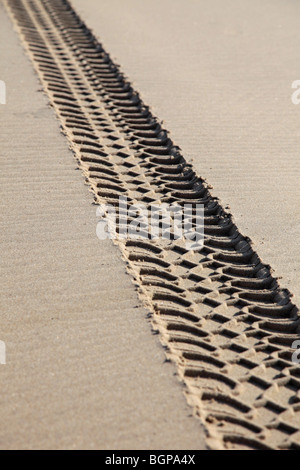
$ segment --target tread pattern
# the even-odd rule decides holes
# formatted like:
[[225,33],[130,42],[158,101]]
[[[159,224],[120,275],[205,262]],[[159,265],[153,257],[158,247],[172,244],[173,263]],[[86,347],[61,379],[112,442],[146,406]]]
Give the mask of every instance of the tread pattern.
[[299,338],[299,311],[291,301],[291,293],[280,287],[269,266],[263,264],[251,245],[251,241],[239,232],[230,215],[222,207],[218,199],[211,196],[208,186],[186,161],[165,130],[93,35],[66,0],[4,0],[54,109],[87,181],[94,192],[96,202],[115,204],[120,195],[125,195],[130,203],[203,203],[205,207],[205,242],[202,250],[190,252],[179,240],[117,240],[144,303],[149,309],[154,329],[159,332],[168,357],[177,365],[178,375],[185,385],[185,395],[206,428],[208,445],[212,448],[237,449],[300,449],[300,368],[292,362],[292,343]]

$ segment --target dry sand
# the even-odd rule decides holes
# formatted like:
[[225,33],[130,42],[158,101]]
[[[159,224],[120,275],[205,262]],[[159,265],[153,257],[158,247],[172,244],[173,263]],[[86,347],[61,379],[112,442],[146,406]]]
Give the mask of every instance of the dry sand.
[[291,104],[292,82],[300,77],[300,67],[297,58],[297,45],[300,39],[299,21],[300,5],[298,1],[270,0],[228,0],[200,0],[187,2],[183,0],[155,0],[151,2],[108,0],[72,0],[72,4],[140,92],[144,100],[163,121],[175,143],[180,146],[186,159],[192,161],[199,173],[214,188],[213,194],[221,199],[224,205],[228,204],[241,232],[253,239],[255,249],[265,262],[271,264],[277,276],[282,276],[282,285],[290,289],[300,304],[299,265],[300,261],[299,244],[300,227],[299,140],[300,105]]
[[[43,97],[36,93],[37,83],[6,18],[3,14],[3,35],[10,46],[3,50],[3,80],[14,85],[8,95],[9,102],[1,116],[3,123],[3,205],[5,217],[2,243],[5,248],[3,259],[3,335],[9,349],[8,362],[14,370],[5,366],[3,394],[11,400],[2,402],[1,416],[7,425],[0,435],[0,443],[3,447],[44,448],[169,448],[204,447],[199,421],[190,418],[172,367],[163,363],[163,354],[146,321],[146,310],[141,308],[118,253],[109,242],[99,243],[91,226],[95,218],[91,201],[63,140],[58,133],[58,126]],[[179,0],[150,3],[106,1],[101,2],[73,0],[77,10],[130,77],[144,98],[165,123],[176,143],[182,147],[185,156],[214,187],[214,192],[225,204],[229,204],[240,229],[254,241],[254,247],[260,256],[275,269],[275,275],[283,275],[282,284],[298,295],[297,270],[299,258],[296,235],[299,230],[299,163],[296,154],[298,139],[297,122],[298,108],[291,103],[291,83],[298,77],[292,50],[287,53],[289,42],[299,35],[295,18],[300,6],[292,1],[289,8],[282,2],[229,2],[224,10],[220,1],[185,3]],[[265,397],[283,403],[285,390],[271,387],[273,366],[270,362],[270,369],[263,371],[263,378],[267,381]],[[218,346],[217,326],[204,315],[208,307],[202,306],[203,323]],[[268,434],[268,444],[284,443],[285,426]],[[251,382],[235,391],[241,403],[251,401]],[[259,353],[251,361],[255,380],[261,376]],[[239,378],[239,361],[230,363],[231,378]],[[197,387],[208,386],[190,379],[190,391],[200,396]],[[298,421],[295,415],[292,442],[299,442]],[[222,385],[234,387],[224,368]],[[292,425],[289,409],[280,418]],[[191,351],[191,361],[198,360],[201,373],[202,361]],[[230,326],[239,337],[239,325],[233,322]],[[173,271],[184,284],[175,262]],[[212,384],[219,375],[208,372]],[[263,427],[265,407],[258,423]],[[16,67],[23,73],[14,78]],[[179,368],[185,368],[178,354]]]
[[0,338],[7,345],[7,364],[0,366],[1,384],[0,417],[0,449],[142,449],[199,448],[204,447],[200,422],[191,417],[173,366],[164,362],[164,353],[146,318],[147,311],[141,307],[119,252],[110,241],[99,241],[96,236],[96,218],[91,196],[64,138],[59,131],[59,124],[42,93],[37,92],[41,86],[23,49],[2,4],[0,4],[0,78],[7,83],[7,105],[0,107],[1,137],[1,251]]

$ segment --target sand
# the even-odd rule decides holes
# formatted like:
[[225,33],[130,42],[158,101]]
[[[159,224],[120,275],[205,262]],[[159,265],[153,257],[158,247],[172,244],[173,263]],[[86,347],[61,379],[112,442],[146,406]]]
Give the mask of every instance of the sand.
[[299,144],[299,127],[300,107],[291,102],[292,82],[300,77],[299,65],[296,59],[296,47],[300,34],[298,22],[300,7],[298,1],[266,0],[231,0],[225,3],[220,0],[186,2],[182,0],[156,0],[152,2],[105,0],[99,2],[91,0],[73,0],[72,4],[140,92],[144,100],[163,121],[175,143],[180,146],[185,157],[213,187],[213,194],[221,199],[224,206],[228,205],[242,233],[250,237],[258,253],[275,271],[275,275],[283,277],[281,284],[291,290],[298,305],[300,298],[298,274],[300,261],[299,244],[300,223]]
[[[160,242],[153,245],[120,245],[128,272],[139,288],[139,298],[128,277],[119,252],[107,240],[99,250],[99,241],[90,232],[90,217],[96,210],[69,152],[44,98],[35,92],[36,79],[28,68],[28,77],[21,73],[26,95],[14,95],[8,135],[3,148],[14,161],[5,158],[4,184],[6,220],[18,218],[17,233],[13,222],[8,222],[3,233],[5,278],[3,293],[5,313],[3,323],[9,352],[15,347],[15,363],[22,394],[10,376],[3,393],[16,399],[3,412],[7,427],[2,440],[7,447],[104,448],[204,447],[200,421],[190,417],[192,412],[199,414],[210,432],[210,447],[299,448],[299,416],[292,403],[297,403],[298,375],[290,361],[289,342],[298,337],[296,311],[274,283],[270,287],[268,270],[262,268],[254,287],[249,273],[245,287],[236,290],[235,279],[219,281],[218,262],[237,264],[242,263],[251,271],[257,259],[245,238],[239,245],[234,231],[225,241],[217,235],[211,248],[190,254],[175,244],[172,249]],[[296,73],[291,55],[286,53],[288,41],[298,35],[295,19],[297,4],[292,13],[280,2],[266,5],[230,2],[228,12],[220,8],[220,2],[188,4],[166,1],[156,7],[135,2],[75,2],[78,10],[141,93],[144,100],[164,122],[175,142],[181,146],[185,157],[213,187],[212,194],[220,197],[223,205],[230,208],[241,232],[252,239],[252,247],[265,263],[270,263],[276,276],[282,276],[281,284],[297,295],[296,274],[297,265],[298,197],[299,163],[294,149],[297,138],[295,114],[297,109],[290,99],[287,106],[284,86],[289,74]],[[159,199],[168,194],[164,185],[159,186],[155,171],[145,173],[145,158],[149,163],[157,151],[154,137],[149,137],[149,144],[138,138],[149,155],[138,155],[119,122],[110,112],[115,109],[125,116],[123,105],[106,84],[104,61],[99,72],[109,99],[101,110],[104,119],[98,121],[85,91],[102,105],[90,71],[98,67],[69,56],[74,68],[62,58],[52,36],[40,31],[39,45],[44,52],[33,60],[42,75],[58,66],[65,72],[65,90],[58,97],[54,78],[43,78],[48,94],[64,126],[64,131],[99,202],[103,194],[128,193],[135,201],[141,193]],[[64,116],[75,116],[71,92],[88,119],[84,150],[75,133],[81,123],[66,123]],[[61,4],[55,1],[41,16],[56,36],[55,21],[69,21],[67,12],[60,17],[50,16]],[[163,363],[163,353],[146,317],[150,310],[153,324],[176,367]],[[155,159],[176,166],[167,147]],[[174,377],[176,370],[184,382],[190,410],[183,401],[183,390]],[[109,164],[117,184],[111,185],[101,165]],[[9,83],[14,70],[9,49],[10,60],[5,81]],[[81,91],[71,77],[75,74],[85,85]],[[15,139],[19,115],[26,119]],[[46,42],[57,59],[44,55]],[[27,65],[19,46],[12,45],[13,54],[20,55]],[[153,268],[165,279],[164,284],[154,279]],[[283,73],[278,70],[278,59],[285,65]],[[14,190],[19,175],[22,190]],[[215,234],[214,221],[206,229]],[[188,197],[188,189],[181,189],[182,198]],[[125,162],[134,171],[122,171]],[[248,299],[243,308],[237,299]],[[230,242],[237,252],[223,246]],[[95,135],[104,146],[95,145]],[[277,417],[274,432],[269,428]],[[245,283],[239,272],[237,282]],[[134,106],[126,97],[125,106]],[[21,320],[21,330],[13,328]]]
[[1,3],[0,8],[1,23],[0,60],[1,79],[7,83],[7,104],[0,107],[1,135],[1,286],[0,303],[1,307],[0,338],[7,345],[7,365],[1,365],[0,449],[184,449],[204,447],[200,422],[192,418],[172,365],[166,362],[158,337],[152,334],[146,310],[142,308],[118,250],[110,240],[100,242],[96,236],[96,209],[93,200],[64,137],[60,134],[59,125],[46,97],[40,92],[41,86]]

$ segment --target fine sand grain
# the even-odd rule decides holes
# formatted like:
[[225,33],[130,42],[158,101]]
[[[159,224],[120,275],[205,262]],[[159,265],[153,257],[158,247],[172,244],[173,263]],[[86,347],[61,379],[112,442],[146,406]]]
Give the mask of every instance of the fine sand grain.
[[59,132],[59,124],[40,90],[41,86],[23,49],[2,4],[0,4],[0,76],[7,84],[7,105],[0,107],[1,137],[1,249],[0,338],[7,345],[7,365],[0,366],[1,384],[0,417],[0,449],[144,449],[199,448],[204,447],[200,422],[191,418],[173,366],[164,362],[163,351],[146,318],[147,311],[141,307],[118,250],[108,241],[99,241],[96,236],[96,217],[92,199],[65,140]]
[[259,255],[275,269],[275,275],[284,277],[282,283],[296,296],[296,303],[300,303],[299,266],[300,262],[299,238],[300,234],[300,175],[299,140],[300,105],[291,104],[292,82],[300,77],[300,66],[297,57],[297,45],[300,40],[299,18],[300,4],[297,0],[227,0],[199,0],[195,1],[175,0],[155,0],[151,2],[108,0],[73,0],[72,4],[137,88],[145,101],[164,122],[176,144],[181,147],[185,156],[213,188],[213,194],[221,199],[224,205],[229,205],[240,230],[251,238]]
[[[45,353],[48,357],[59,351],[58,372],[53,375],[53,383],[63,373],[63,400],[44,416],[52,422],[64,403],[71,415],[63,423],[68,429],[74,424],[74,409],[83,395],[75,422],[89,421],[84,414],[93,411],[94,420],[99,423],[99,395],[114,398],[109,387],[112,361],[120,382],[115,386],[122,399],[117,402],[122,408],[120,413],[113,408],[114,417],[124,412],[121,400],[134,398],[127,366],[110,355],[110,327],[117,328],[120,340],[114,336],[115,356],[124,340],[132,348],[132,364],[148,364],[147,350],[159,355],[158,342],[152,342],[149,328],[147,341],[139,338],[147,328],[146,315],[150,318],[169,359],[176,364],[176,372],[184,385],[184,393],[195,414],[205,426],[210,448],[300,449],[299,368],[292,362],[293,343],[300,338],[296,283],[297,244],[293,236],[298,231],[297,185],[299,164],[292,147],[296,140],[294,114],[290,100],[285,107],[281,93],[278,106],[285,118],[284,130],[288,144],[282,152],[285,140],[273,110],[268,89],[262,85],[272,72],[276,77],[270,88],[278,91],[288,73],[294,73],[291,57],[286,55],[287,38],[273,26],[286,21],[296,36],[298,31],[282,2],[263,6],[254,2],[246,25],[244,16],[250,4],[230,1],[230,14],[221,8],[219,1],[191,3],[186,9],[182,1],[165,1],[160,9],[135,2],[74,2],[85,20],[96,28],[96,34],[111,50],[98,43],[67,0],[4,2],[97,203],[114,203],[120,195],[126,195],[131,203],[202,203],[205,207],[205,247],[190,252],[181,240],[118,240],[114,242],[121,250],[123,261],[111,243],[104,242],[101,251],[95,239],[86,245],[87,230],[79,229],[80,239],[74,238],[70,219],[62,219],[64,200],[77,202],[85,216],[83,186],[74,200],[75,178],[52,158],[64,141],[54,132],[58,144],[50,143],[41,161],[39,151],[43,123],[38,123],[37,140],[25,127],[17,136],[26,141],[28,157],[22,161],[22,201],[32,201],[27,214],[27,203],[21,215],[26,218],[17,237],[18,245],[12,244],[13,256],[20,248],[27,253],[29,288],[24,292],[24,273],[8,277],[4,304],[12,301],[14,314],[20,314],[28,302],[33,311],[22,316],[23,322],[39,327],[30,357],[41,349],[38,355],[42,364]],[[163,367],[159,362],[146,366],[151,382],[156,366],[160,371],[154,380],[161,393],[163,408],[170,393],[169,405],[176,408],[174,419],[184,420],[179,434],[167,409],[162,414],[159,405],[149,419],[139,421],[144,430],[152,429],[150,447],[155,444],[153,421],[157,424],[158,415],[174,429],[163,447],[179,442],[179,446],[203,446],[199,420],[191,419],[172,377],[172,365]],[[127,441],[115,436],[113,425],[122,433],[120,420],[107,428],[109,432],[98,445],[103,447],[140,446],[126,435]],[[93,395],[86,401],[86,382],[70,377],[78,364],[91,357],[91,366],[85,370]],[[88,431],[74,432],[73,446],[97,447]],[[279,73],[275,62],[258,55],[260,41],[268,58],[270,52],[286,64],[284,74]],[[99,388],[99,352],[108,366],[110,375]],[[115,53],[128,75],[130,72],[136,84],[125,78],[107,52]],[[60,254],[44,255],[45,245],[36,242],[36,234],[44,233],[44,240]],[[262,29],[274,40],[283,40],[283,47],[271,49],[260,33]],[[45,336],[52,333],[56,344],[62,339],[57,329],[64,325],[63,345],[53,349],[53,341],[45,345]],[[15,274],[17,264],[8,249],[6,264]],[[124,266],[136,285],[143,310],[125,273]],[[125,318],[128,332],[118,328],[118,312]],[[157,110],[172,132],[170,135],[155,116]],[[41,116],[32,107],[26,116],[26,126],[31,118]],[[51,195],[50,218],[41,213]],[[136,426],[125,412],[130,437]],[[143,414],[153,407],[143,394]],[[100,281],[102,295],[100,310],[97,302],[101,297],[93,290]],[[207,91],[213,74],[217,79],[211,94]],[[245,62],[252,64],[252,75],[245,75]],[[39,164],[49,164],[50,173],[42,166],[35,168],[37,155]],[[247,95],[247,85],[252,85],[254,97]],[[33,92],[23,103],[38,99]],[[71,222],[83,223],[81,214]],[[281,187],[276,199],[273,186]],[[224,206],[229,202],[234,218]],[[58,447],[70,442],[58,439]],[[148,95],[154,111],[147,108]],[[182,153],[170,138],[182,146]],[[97,328],[102,334],[101,349]],[[8,235],[14,226],[8,222]],[[65,289],[71,283],[74,293]],[[12,184],[6,175],[3,182]],[[214,48],[215,41],[223,44]]]

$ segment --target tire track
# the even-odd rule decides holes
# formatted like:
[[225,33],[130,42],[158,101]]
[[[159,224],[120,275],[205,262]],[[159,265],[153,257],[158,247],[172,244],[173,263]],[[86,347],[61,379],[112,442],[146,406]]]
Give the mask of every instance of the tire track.
[[239,232],[231,217],[211,195],[206,184],[186,161],[155,117],[66,0],[4,0],[8,9],[60,121],[77,161],[93,191],[97,203],[117,204],[119,196],[126,196],[130,204],[142,203],[148,206],[159,202],[174,203],[203,203],[205,207],[205,244],[201,251],[188,251],[180,240],[117,240],[143,301],[150,309],[153,326],[159,333],[168,357],[176,363],[180,379],[184,382],[187,400],[205,425],[208,445],[212,448],[300,449],[300,368],[292,362],[292,343],[299,338],[299,318],[297,309],[290,300],[290,293],[280,287],[269,266],[263,264],[253,249],[250,240]]

